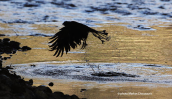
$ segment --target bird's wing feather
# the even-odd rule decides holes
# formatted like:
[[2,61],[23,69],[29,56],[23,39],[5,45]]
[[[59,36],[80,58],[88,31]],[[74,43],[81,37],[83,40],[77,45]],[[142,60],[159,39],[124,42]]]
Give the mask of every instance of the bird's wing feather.
[[69,50],[70,52],[70,48],[71,46],[74,50],[77,46],[78,45],[82,44],[81,43],[81,39],[82,40],[80,36],[78,36],[78,31],[74,30],[76,29],[71,29],[71,27],[62,27],[64,28],[60,29],[59,33],[58,31],[52,38],[49,39],[53,39],[48,43],[52,43],[52,45],[50,45],[51,50],[49,51],[53,51],[56,50],[55,54],[53,55],[57,57],[61,54],[62,57],[63,54],[65,49],[66,53],[66,55]]
[[56,51],[54,55],[54,56],[58,56],[57,57],[61,54],[62,57],[63,54],[65,49],[66,53],[69,51],[70,51],[70,39],[71,41],[70,37],[70,33],[66,27],[62,27],[64,28],[60,29],[59,33],[58,31],[52,38],[49,39],[53,39],[48,43],[52,43],[54,44],[50,45],[51,51],[57,50]]
[[61,53],[61,57],[63,54],[65,49],[67,55],[68,50],[69,52],[71,46],[74,50],[77,46],[77,45],[81,45],[81,41],[83,42],[82,45],[81,49],[83,49],[87,46],[86,41],[87,37],[89,32],[92,32],[95,37],[99,38],[102,42],[102,43],[106,41],[104,40],[108,40],[108,36],[107,38],[108,33],[106,33],[104,29],[104,31],[97,31],[83,24],[73,21],[66,21],[62,24],[66,27],[61,28],[59,32],[58,32],[51,38],[49,39],[53,39],[48,43],[52,43],[54,44],[50,45],[51,51],[57,50],[56,51],[54,55],[54,56],[58,57]]

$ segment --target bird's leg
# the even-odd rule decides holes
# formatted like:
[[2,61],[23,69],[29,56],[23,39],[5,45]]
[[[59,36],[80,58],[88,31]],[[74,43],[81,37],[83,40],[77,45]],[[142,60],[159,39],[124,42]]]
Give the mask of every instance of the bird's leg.
[[84,49],[87,45],[86,40],[84,38],[83,43],[81,49]]

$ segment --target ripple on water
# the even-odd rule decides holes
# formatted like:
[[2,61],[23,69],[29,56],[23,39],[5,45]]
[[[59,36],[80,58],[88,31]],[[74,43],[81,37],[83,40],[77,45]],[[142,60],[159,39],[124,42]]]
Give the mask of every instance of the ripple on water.
[[[172,79],[172,75],[165,72],[170,71],[172,70],[172,68],[171,67],[159,65],[148,64],[130,63],[84,63],[56,64],[50,64],[47,62],[45,63],[34,63],[35,65],[34,67],[29,64],[17,64],[16,63],[14,72],[15,71],[19,74],[25,77],[45,78],[60,79],[76,80],[85,81],[93,81],[101,83],[115,82],[143,82],[154,83],[171,84],[172,82],[170,79]],[[120,75],[106,76],[97,76],[96,73],[110,73],[118,74]]]
[[[38,23],[45,24],[50,23],[50,24],[54,23],[60,26],[62,22],[67,20],[71,20],[78,21],[82,23],[89,23],[88,26],[98,27],[100,23],[121,23],[126,22],[124,23],[129,23],[129,25],[125,25],[126,27],[139,30],[154,30],[150,27],[153,25],[158,25],[164,22],[171,24],[171,20],[172,16],[171,9],[172,11],[171,5],[172,1],[171,0],[167,1],[161,0],[155,1],[143,0],[145,1],[135,0],[108,0],[104,1],[100,0],[93,0],[95,1],[89,0],[51,0],[53,1],[45,0],[23,0],[25,1],[17,0],[1,0],[0,3],[1,8],[0,11],[1,19],[0,17],[0,22],[4,23],[13,24],[13,23],[18,24],[40,24]],[[23,33],[30,30],[30,28],[26,27],[23,29],[27,30]],[[140,18],[144,21],[140,21],[134,18]],[[138,26],[142,26],[143,27],[138,27]]]

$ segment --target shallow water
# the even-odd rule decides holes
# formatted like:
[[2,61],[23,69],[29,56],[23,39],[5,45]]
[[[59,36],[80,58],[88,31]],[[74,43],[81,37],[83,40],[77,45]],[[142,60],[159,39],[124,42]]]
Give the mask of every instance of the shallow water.
[[[172,71],[172,67],[156,65],[145,64],[133,63],[65,63],[56,65],[54,64],[50,64],[51,62],[37,62],[39,63],[22,64],[18,64],[14,65],[16,69],[15,70],[17,73],[24,77],[31,78],[44,78],[61,79],[87,81],[94,81],[100,83],[111,83],[116,82],[114,83],[123,82],[138,82],[153,83],[157,83],[171,85],[172,83],[172,74],[169,73],[167,73]],[[100,73],[103,72],[113,72],[124,73],[128,74],[137,75],[135,76],[109,76],[104,76],[104,77],[92,75],[90,74],[96,73]],[[56,62],[53,62],[53,63],[57,63]],[[57,62],[58,63],[60,63],[61,62]]]
[[[155,98],[159,92],[159,96],[165,96],[166,98],[170,97],[172,89],[171,86],[171,79],[172,52],[171,54],[172,45],[171,47],[172,41],[171,28],[163,27],[154,27],[157,31],[142,31],[127,29],[126,27],[110,25],[111,24],[105,24],[101,27],[96,29],[100,30],[105,29],[110,32],[111,40],[103,44],[97,39],[95,39],[90,33],[88,40],[88,45],[86,49],[82,50],[79,47],[67,54],[62,57],[57,57],[53,56],[54,52],[50,52],[48,46],[49,37],[31,36],[11,36],[13,37],[4,36],[16,41],[21,42],[21,47],[26,45],[32,48],[32,50],[25,52],[17,52],[10,60],[4,61],[3,65],[5,66],[5,64],[13,66],[16,68],[17,74],[21,75],[27,80],[32,78],[34,81],[34,85],[42,85],[40,84],[48,85],[49,82],[54,82],[55,85],[50,88],[54,91],[61,91],[65,93],[70,95],[75,94],[83,98],[94,99],[92,98],[99,97],[96,99],[104,99],[104,97],[118,98],[123,97],[134,98],[134,96],[121,96],[116,93],[123,92],[150,92],[154,94],[146,97],[150,97]],[[141,77],[130,78],[132,77],[116,77],[104,78],[100,80],[95,80],[99,77],[92,77],[95,78],[91,81],[87,79],[83,80],[82,77],[90,77],[90,73],[95,72],[86,64],[100,64],[100,70],[103,71],[123,72],[129,74],[137,75]],[[61,67],[65,72],[67,68],[75,71],[72,75],[84,75],[79,77],[74,76],[73,79],[68,79],[72,76],[70,73],[66,75],[70,77],[58,76],[58,69]],[[80,92],[81,89],[88,89],[84,92]],[[32,63],[36,65],[36,67],[31,67]],[[83,68],[75,68],[78,66],[85,67]],[[96,67],[94,67],[96,72],[98,71]],[[137,98],[142,96],[137,95]],[[40,31],[43,28],[39,28]],[[116,28],[115,30],[112,28]],[[68,65],[68,67],[65,66]]]
[[[6,36],[0,38],[8,37],[9,39],[21,42],[21,46],[28,46],[32,48],[32,51],[22,52],[18,52],[10,59],[3,62],[4,66],[9,65],[14,66],[16,72],[21,75],[27,80],[32,78],[34,81],[34,85],[42,85],[40,84],[48,85],[49,82],[54,82],[53,91],[61,91],[67,94],[76,94],[82,98],[93,99],[104,99],[108,97],[108,99],[133,98],[145,99],[145,97],[149,98],[164,99],[171,98],[172,86],[171,88],[172,80],[172,75],[171,71],[172,61],[172,27],[171,25],[172,17],[171,7],[172,1],[170,0],[108,0],[104,1],[100,0],[47,0],[0,0],[0,34],[5,34]],[[67,20],[72,20],[80,22],[99,30],[106,30],[111,37],[111,40],[102,45],[99,40],[94,38],[92,34],[89,34],[88,41],[88,46],[82,51],[79,46],[76,50],[71,50],[68,54],[57,58],[53,56],[54,52],[49,52],[48,42],[50,37],[59,30],[62,26],[61,24]],[[101,77],[93,76],[89,74],[101,71],[123,72],[129,74],[138,75],[139,77]],[[137,95],[121,96],[117,94],[120,92],[138,92],[151,93],[154,95],[145,96],[141,95]],[[87,89],[87,91],[80,92],[81,89]],[[60,77],[58,73],[65,74]],[[36,65],[36,67],[32,67],[31,65]],[[6,54],[2,56],[10,56]],[[93,69],[89,67],[93,65]],[[96,68],[100,65],[100,69]]]

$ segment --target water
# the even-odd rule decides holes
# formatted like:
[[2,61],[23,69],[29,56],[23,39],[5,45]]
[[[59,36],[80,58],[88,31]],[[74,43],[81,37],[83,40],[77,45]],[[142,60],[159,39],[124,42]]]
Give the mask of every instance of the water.
[[[167,66],[153,65],[148,64],[130,63],[65,63],[56,65],[54,64],[49,64],[52,63],[61,63],[59,62],[38,62],[38,63],[20,64],[16,64],[15,67],[16,68],[15,71],[20,75],[24,77],[31,78],[42,78],[61,79],[65,79],[77,81],[93,81],[99,83],[111,83],[116,82],[114,83],[127,82],[139,82],[163,84],[167,84],[167,86],[171,86],[172,81],[171,80],[172,75],[165,72],[171,71],[172,69],[172,68]],[[90,74],[97,73],[102,73],[104,72],[114,72],[130,74],[135,75],[137,76],[101,76],[95,76]],[[142,85],[137,85],[140,86]]]
[[[46,85],[50,82],[54,82],[55,86],[50,88],[54,91],[61,91],[70,95],[75,94],[82,98],[95,99],[103,99],[107,98],[111,99],[129,98],[133,99],[142,97],[136,96],[120,96],[116,94],[119,92],[151,92],[154,94],[146,98],[155,98],[163,96],[167,99],[171,96],[171,77],[172,55],[171,51],[172,47],[172,38],[171,31],[172,13],[171,0],[0,0],[0,34],[4,34],[12,40],[21,42],[21,46],[28,46],[32,48],[32,50],[27,52],[18,52],[2,64],[12,65],[17,73],[21,75],[26,79],[34,79],[34,85],[38,85],[42,84]],[[67,21],[77,21],[99,30],[107,30],[107,31],[111,37],[111,40],[102,45],[100,41],[96,39],[90,34],[88,38],[88,46],[83,51],[79,48],[70,51],[67,55],[65,54],[61,57],[53,57],[54,52],[50,52],[48,45],[49,37],[53,35],[62,27],[62,22]],[[123,72],[127,74],[138,75],[135,78],[122,76],[112,77],[100,77],[92,76],[91,74],[98,71],[109,72],[107,71],[119,72]],[[88,89],[84,92],[80,92],[81,89]],[[33,64],[37,65],[35,67],[29,66]],[[100,71],[96,66],[100,65]],[[58,73],[64,74],[60,77]],[[93,69],[89,66],[93,65]]]
[[[171,24],[172,12],[171,13],[172,8],[171,7],[172,1],[170,0],[121,0],[108,0],[104,1],[100,0],[49,0],[9,0],[5,1],[1,0],[0,3],[1,8],[0,11],[0,22],[3,23],[8,23],[12,28],[15,31],[20,35],[26,35],[40,33],[40,31],[35,31],[31,25],[34,24],[53,24],[57,26],[61,26],[62,23],[67,20],[72,20],[80,22],[88,25],[94,27],[96,27],[101,26],[97,24],[110,23],[117,24],[122,23],[126,23],[124,24],[120,24],[129,28],[140,30],[154,30],[156,29],[150,27],[152,26],[161,24],[165,22],[167,24]],[[15,23],[19,24],[20,25],[15,25],[11,23]],[[5,28],[1,28],[2,31]],[[20,31],[19,28],[23,28]]]

